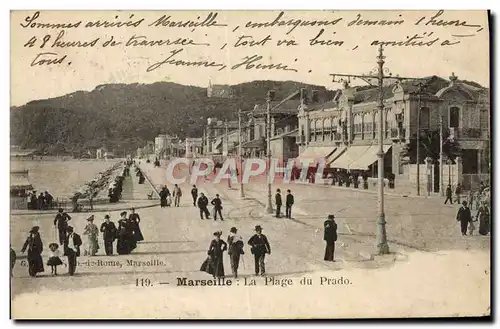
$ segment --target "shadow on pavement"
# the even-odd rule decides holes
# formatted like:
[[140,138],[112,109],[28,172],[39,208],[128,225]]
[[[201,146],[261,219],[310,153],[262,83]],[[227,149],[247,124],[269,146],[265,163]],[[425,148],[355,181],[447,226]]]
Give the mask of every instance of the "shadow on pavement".
[[208,252],[204,249],[202,250],[188,250],[168,251],[160,251],[140,252],[134,252],[130,255],[153,255],[172,254],[183,254],[200,253],[204,253]]
[[186,240],[184,241],[152,241],[138,242],[138,245],[149,244],[162,244],[179,243],[193,243],[196,241]]

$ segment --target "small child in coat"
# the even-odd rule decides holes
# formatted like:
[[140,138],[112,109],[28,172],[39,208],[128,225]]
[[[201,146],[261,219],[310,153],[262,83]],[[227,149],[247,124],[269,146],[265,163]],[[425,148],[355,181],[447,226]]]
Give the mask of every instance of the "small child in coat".
[[63,264],[61,259],[60,258],[60,251],[58,250],[59,246],[57,243],[51,243],[49,246],[50,251],[49,254],[49,259],[47,263],[47,265],[51,266],[51,272],[53,275],[57,275],[57,266]]
[[469,224],[468,229],[469,235],[472,236],[475,229],[474,221],[471,221]]

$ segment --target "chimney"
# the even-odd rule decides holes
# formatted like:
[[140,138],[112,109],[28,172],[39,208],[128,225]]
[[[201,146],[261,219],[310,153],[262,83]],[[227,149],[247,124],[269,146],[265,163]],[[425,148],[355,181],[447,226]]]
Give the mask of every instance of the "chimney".
[[300,91],[300,97],[301,101],[303,104],[307,104],[308,103],[307,100],[307,92],[305,88],[301,88]]

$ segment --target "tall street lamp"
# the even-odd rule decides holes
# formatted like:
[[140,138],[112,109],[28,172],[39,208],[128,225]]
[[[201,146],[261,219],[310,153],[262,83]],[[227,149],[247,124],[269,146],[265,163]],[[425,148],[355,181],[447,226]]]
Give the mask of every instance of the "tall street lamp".
[[[383,89],[384,79],[411,80],[421,80],[420,78],[412,77],[405,77],[393,76],[389,73],[387,68],[384,69],[384,63],[385,65],[382,44],[379,49],[379,55],[376,57],[378,66],[375,73],[370,72],[368,75],[342,74],[336,73],[330,75],[333,76],[333,81],[336,82],[336,76],[350,78],[358,78],[373,86],[373,80],[377,81],[376,86],[378,90],[378,97],[377,108],[379,116],[378,139],[379,144],[378,161],[378,212],[377,221],[376,242],[377,254],[385,254],[389,253],[389,247],[387,241],[386,225],[384,209],[384,155],[383,144],[384,140],[383,133],[384,119],[383,115],[384,109],[384,87]],[[385,71],[387,75],[384,74]]]
[[241,109],[238,109],[238,153],[240,165],[240,198],[245,198],[244,190],[243,183],[244,185],[243,178],[243,168],[242,147],[242,139],[241,122],[241,118],[242,112],[241,114]]
[[268,163],[267,166],[267,170],[268,176],[267,174],[268,184],[267,183],[268,190],[268,194],[266,210],[267,213],[271,214],[274,212],[272,204],[271,178],[270,176],[271,154],[270,146],[271,132],[271,101],[274,100],[275,94],[275,90],[269,90],[267,94],[266,101],[267,105],[266,118],[266,127],[267,155],[267,159]]

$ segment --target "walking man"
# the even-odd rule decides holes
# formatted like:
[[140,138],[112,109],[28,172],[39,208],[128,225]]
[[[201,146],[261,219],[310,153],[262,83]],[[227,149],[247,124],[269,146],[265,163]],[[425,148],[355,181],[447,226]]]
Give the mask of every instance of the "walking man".
[[448,185],[446,189],[446,198],[444,204],[448,204],[447,203],[449,200],[450,204],[453,204],[452,195],[452,190],[451,185]]
[[179,207],[180,203],[180,199],[182,195],[182,192],[180,188],[176,183],[173,190],[174,202],[175,207]]
[[289,189],[287,190],[286,203],[286,218],[292,219],[291,218],[291,213],[292,207],[294,203],[294,197],[291,193],[291,190]]
[[337,225],[334,219],[334,215],[328,215],[328,219],[324,223],[324,241],[326,241],[326,244],[324,260],[326,261],[330,261],[334,262],[335,244],[337,237]]
[[105,222],[101,224],[100,230],[103,234],[103,238],[104,242],[105,250],[106,255],[113,255],[113,243],[116,238],[117,234],[117,229],[115,225],[111,220],[110,222],[110,217],[109,215],[105,215]]
[[64,242],[64,252],[68,259],[68,271],[70,276],[73,276],[76,270],[77,261],[77,257],[80,256],[80,246],[82,245],[82,241],[80,236],[74,232],[73,227],[69,226],[67,228],[67,236]]
[[461,226],[461,232],[463,236],[466,236],[467,230],[469,224],[472,220],[470,209],[467,206],[467,202],[463,200],[462,205],[458,211],[456,219],[460,222]]
[[205,193],[200,193],[200,197],[198,199],[197,204],[200,211],[200,216],[202,220],[204,219],[203,217],[204,213],[207,220],[208,218],[209,220],[210,214],[207,208],[209,202],[207,197],[203,194]]
[[276,218],[280,218],[281,216],[282,196],[281,198],[281,196],[280,189],[277,189],[275,197],[276,211]]
[[214,207],[214,221],[217,220],[217,215],[218,213],[222,222],[224,220],[221,211],[223,209],[222,204],[222,202],[219,196],[219,194],[216,194],[216,196],[211,202],[211,203]]
[[236,279],[238,275],[238,270],[240,258],[241,255],[244,254],[243,248],[244,244],[241,236],[237,235],[237,230],[234,226],[230,229],[230,233],[227,240],[229,248],[228,249],[228,253],[230,257],[230,261],[232,272]]
[[196,206],[196,201],[198,197],[198,190],[196,186],[197,185],[193,185],[193,188],[191,189],[191,193],[193,200],[193,206],[197,207]]
[[59,241],[60,245],[63,245],[67,234],[68,221],[72,219],[71,218],[66,212],[64,212],[62,208],[58,208],[58,213],[56,216],[54,220],[54,226],[57,226],[59,237]]
[[262,234],[262,228],[259,224],[255,228],[256,234],[249,239],[248,243],[251,247],[251,251],[254,256],[255,264],[255,274],[259,276],[259,271],[263,277],[265,274],[265,254],[271,254],[271,250],[270,245],[266,236]]

